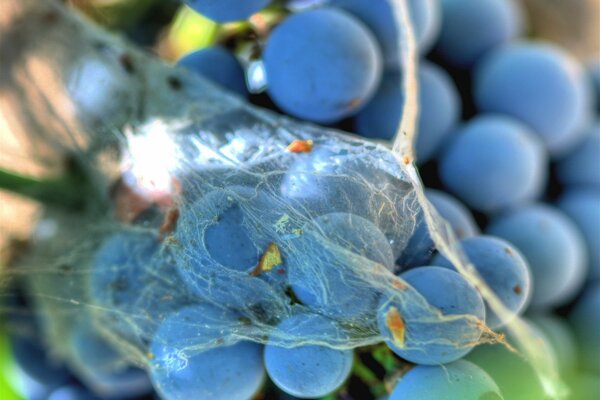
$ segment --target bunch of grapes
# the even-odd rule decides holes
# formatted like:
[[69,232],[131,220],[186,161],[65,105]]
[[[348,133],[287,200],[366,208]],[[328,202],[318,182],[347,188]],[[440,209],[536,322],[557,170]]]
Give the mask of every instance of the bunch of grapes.
[[[5,296],[11,348],[30,400],[72,400],[158,398],[166,400],[293,399],[486,400],[598,399],[600,389],[600,63],[583,66],[563,48],[528,37],[526,12],[518,0],[401,0],[287,0],[183,0],[191,10],[230,29],[215,43],[182,56],[173,70],[90,37],[99,60],[117,64],[116,73],[92,59],[65,73],[66,90],[84,130],[104,133],[86,136],[83,169],[91,169],[89,184],[97,190],[78,213],[49,207],[35,234],[29,265],[54,267],[27,270]],[[413,150],[403,155],[389,149],[407,133],[398,130],[410,105],[406,56],[413,44],[416,48],[418,109]],[[161,101],[161,107],[145,104],[134,113],[120,104],[134,104],[145,90]],[[143,76],[153,83],[141,88],[131,83],[143,68],[156,73]]]

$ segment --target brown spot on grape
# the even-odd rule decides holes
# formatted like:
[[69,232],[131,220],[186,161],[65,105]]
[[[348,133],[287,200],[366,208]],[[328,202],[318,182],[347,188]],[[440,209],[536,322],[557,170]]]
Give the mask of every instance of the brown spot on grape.
[[406,330],[405,324],[397,308],[392,306],[388,311],[386,315],[386,324],[390,331],[392,335],[394,344],[401,348],[405,347],[405,336]]
[[180,79],[174,76],[169,76],[167,79],[167,81],[169,85],[172,89],[177,91],[181,89],[182,85],[182,83]]
[[293,142],[288,145],[287,150],[294,153],[308,153],[312,151],[313,147],[314,144],[312,140],[294,140]]
[[520,295],[522,293],[522,289],[520,285],[517,285],[513,287],[513,291],[518,295]]
[[505,247],[504,250],[506,254],[507,252],[507,254],[512,256],[513,255],[513,251],[508,247]]
[[133,74],[135,71],[134,65],[132,59],[130,55],[126,53],[123,53],[119,58],[119,62],[125,71],[129,74]]

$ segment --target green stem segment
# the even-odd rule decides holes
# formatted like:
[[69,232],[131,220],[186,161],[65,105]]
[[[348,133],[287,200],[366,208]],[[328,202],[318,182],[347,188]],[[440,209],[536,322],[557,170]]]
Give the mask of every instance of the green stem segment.
[[26,176],[0,169],[0,188],[38,201],[47,205],[52,205],[67,208],[80,206],[83,202],[84,198],[85,190],[82,190],[83,181],[75,176],[68,176],[60,178],[39,179]]

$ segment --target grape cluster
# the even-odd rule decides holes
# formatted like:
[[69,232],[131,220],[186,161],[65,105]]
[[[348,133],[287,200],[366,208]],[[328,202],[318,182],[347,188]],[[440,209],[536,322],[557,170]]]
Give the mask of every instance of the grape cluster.
[[[44,387],[32,400],[128,399],[157,395],[164,400],[249,399],[261,392],[280,399],[354,396],[347,383],[381,384],[364,398],[385,394],[391,400],[542,400],[550,394],[544,384],[513,326],[520,326],[538,344],[548,363],[566,379],[574,400],[594,399],[600,392],[600,144],[600,83],[598,65],[585,69],[562,48],[527,38],[526,14],[517,0],[406,0],[419,54],[419,109],[414,154],[426,186],[425,199],[446,224],[434,225],[405,169],[385,146],[395,139],[406,99],[401,51],[404,26],[399,26],[394,0],[332,0],[296,10],[283,1],[271,6],[280,16],[258,42],[258,61],[265,73],[266,93],[256,94],[249,85],[248,60],[228,41],[184,55],[176,64],[180,70],[199,75],[235,95],[307,122],[347,129],[379,144],[304,125],[301,139],[278,127],[290,144],[282,151],[269,153],[269,137],[253,141],[246,130],[261,125],[253,114],[236,110],[175,133],[193,163],[177,171],[167,199],[145,204],[142,211],[95,236],[81,278],[69,281],[83,291],[90,310],[73,315],[62,348],[74,376],[42,350],[39,335],[13,335],[12,349],[22,375]],[[269,6],[269,0],[235,1],[184,0],[195,11],[219,23],[244,21]],[[113,212],[140,201],[141,193],[131,194],[126,173],[112,188],[122,201],[113,205]],[[388,355],[385,372],[364,378],[364,361],[370,353]],[[185,135],[191,129],[227,132],[199,142]],[[20,316],[14,325],[36,332],[40,321]],[[440,237],[448,237],[451,249],[438,248]],[[457,254],[470,261],[466,272]],[[25,308],[15,294],[15,308]]]

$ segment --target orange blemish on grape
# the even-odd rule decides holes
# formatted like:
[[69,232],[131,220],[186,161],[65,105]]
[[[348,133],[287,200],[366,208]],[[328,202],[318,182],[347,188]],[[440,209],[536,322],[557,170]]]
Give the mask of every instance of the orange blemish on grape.
[[312,140],[294,140],[293,142],[288,145],[287,150],[291,152],[298,153],[307,153],[312,151],[313,147],[314,144]]
[[258,276],[264,272],[267,272],[271,270],[275,267],[282,264],[282,259],[280,251],[278,247],[275,243],[270,243],[265,251],[262,256],[261,256],[257,265],[250,274],[253,276]]
[[403,162],[405,165],[409,165],[412,161],[412,157],[411,157],[407,155],[403,157]]
[[397,289],[402,290],[406,289],[407,287],[407,285],[399,279],[393,279],[392,282],[392,286]]
[[179,209],[173,208],[166,213],[162,224],[159,229],[160,234],[162,235],[170,233],[175,229],[179,216]]
[[401,348],[405,346],[405,336],[406,328],[403,320],[397,308],[391,307],[386,315],[386,324],[389,329],[391,333],[393,338],[394,344]]

